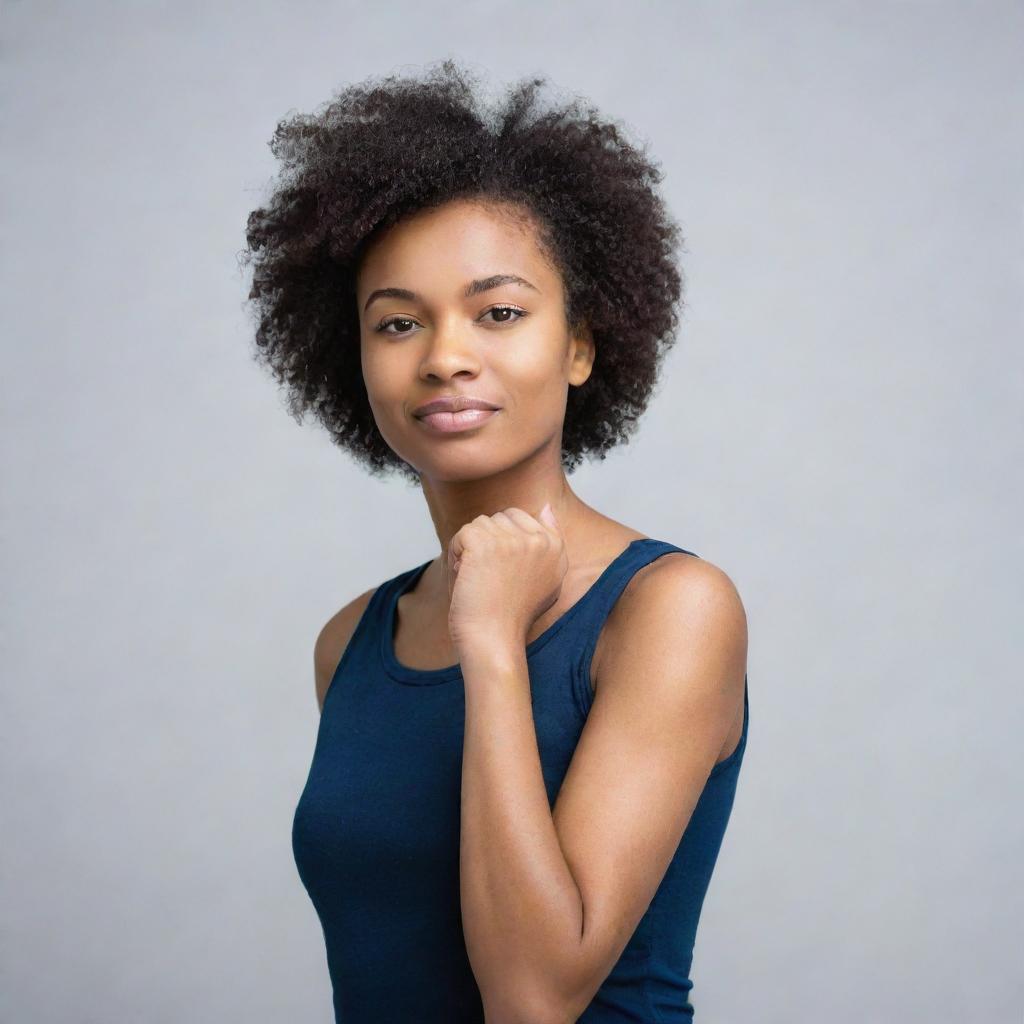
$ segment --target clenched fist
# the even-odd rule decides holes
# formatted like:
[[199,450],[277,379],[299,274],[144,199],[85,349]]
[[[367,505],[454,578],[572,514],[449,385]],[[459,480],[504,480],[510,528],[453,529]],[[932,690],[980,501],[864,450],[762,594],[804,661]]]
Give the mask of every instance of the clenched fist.
[[516,507],[510,507],[493,515],[480,515],[456,531],[449,547],[446,572],[450,605],[448,622],[450,637],[456,650],[481,641],[525,643],[530,627],[558,598],[569,565],[563,536],[549,504],[545,504],[537,518]]

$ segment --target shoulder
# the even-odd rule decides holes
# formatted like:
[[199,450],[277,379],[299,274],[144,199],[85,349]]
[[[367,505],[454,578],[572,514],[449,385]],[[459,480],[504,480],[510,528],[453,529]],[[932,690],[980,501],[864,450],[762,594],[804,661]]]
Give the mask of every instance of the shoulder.
[[646,612],[650,605],[666,605],[679,609],[725,619],[735,625],[747,622],[737,586],[726,572],[711,561],[689,553],[671,551],[654,559],[638,575],[637,584],[625,605],[643,606]]
[[327,691],[342,656],[360,620],[377,588],[373,587],[357,596],[338,611],[321,627],[314,644],[314,664],[315,688],[318,707],[322,710]]
[[608,616],[607,629],[610,635],[600,662],[595,668],[595,682],[612,676],[625,677],[654,658],[691,662],[698,659],[712,672],[716,667],[734,681],[742,696],[748,643],[747,616],[737,587],[727,573],[710,561],[685,552],[666,552],[635,572]]

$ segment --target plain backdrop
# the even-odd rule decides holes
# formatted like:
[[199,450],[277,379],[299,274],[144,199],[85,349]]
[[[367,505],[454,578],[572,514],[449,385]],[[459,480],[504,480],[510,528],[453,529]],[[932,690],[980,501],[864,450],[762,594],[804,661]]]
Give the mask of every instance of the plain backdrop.
[[280,117],[314,109],[345,84],[453,57],[483,75],[496,92],[534,73],[624,122],[662,166],[665,196],[686,237],[687,311],[660,385],[632,443],[569,478],[583,500],[639,530],[697,552],[730,574],[750,619],[750,733],[743,773],[695,948],[692,998],[700,1024],[1021,1023],[1024,999],[1022,755],[1022,284],[1024,5],[1006,2],[680,3],[7,3],[0,28],[3,375],[2,926],[0,1020],[14,1024],[329,1022],[330,990],[320,926],[291,859],[290,820],[310,764],[317,723],[311,646],[322,623],[353,596],[439,552],[420,492],[366,475],[314,425],[291,420],[271,379],[253,362],[240,251],[246,218],[277,171],[267,143]]

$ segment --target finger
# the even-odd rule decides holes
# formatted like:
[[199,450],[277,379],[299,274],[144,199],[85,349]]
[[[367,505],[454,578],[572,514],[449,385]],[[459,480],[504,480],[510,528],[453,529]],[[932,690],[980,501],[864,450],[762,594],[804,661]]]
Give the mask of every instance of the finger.
[[464,545],[459,533],[455,534],[449,544],[447,556],[447,576],[449,583],[449,598],[451,595],[451,589],[454,585],[454,580],[461,562]]
[[516,507],[510,507],[497,515],[504,515],[522,529],[532,533],[540,533],[549,532],[543,524],[524,510]]
[[500,535],[503,531],[503,527],[496,522],[494,516],[490,515],[482,514],[472,521],[473,525],[477,528],[493,536]]
[[458,571],[458,562],[453,566],[449,565],[449,571],[445,574],[448,599],[450,603],[453,594]]
[[520,510],[511,508],[493,514],[491,519],[495,527],[506,534],[517,535],[517,536],[523,532],[524,526],[518,516],[508,514],[522,511]]
[[550,503],[547,503],[541,508],[538,519],[551,534],[557,539],[564,542],[564,535],[560,524],[553,508]]

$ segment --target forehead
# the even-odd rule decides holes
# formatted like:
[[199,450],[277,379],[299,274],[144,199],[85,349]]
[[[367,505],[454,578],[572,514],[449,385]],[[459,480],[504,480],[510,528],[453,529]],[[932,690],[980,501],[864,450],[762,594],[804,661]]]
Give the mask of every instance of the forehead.
[[360,294],[380,286],[414,287],[427,292],[434,287],[443,292],[459,288],[467,281],[497,273],[516,273],[530,280],[544,292],[558,277],[540,246],[535,221],[519,208],[492,202],[469,200],[453,200],[440,207],[416,212],[387,229],[369,248],[360,265],[358,287]]

